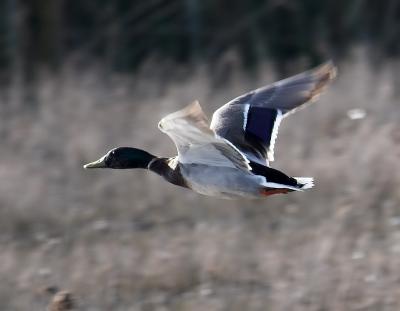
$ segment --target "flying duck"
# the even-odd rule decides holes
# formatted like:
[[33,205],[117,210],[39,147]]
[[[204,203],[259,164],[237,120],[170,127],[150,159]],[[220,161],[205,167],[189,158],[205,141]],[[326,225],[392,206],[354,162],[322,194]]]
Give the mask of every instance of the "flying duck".
[[171,158],[157,157],[143,150],[129,147],[119,147],[111,150],[97,161],[84,165],[85,169],[96,168],[131,169],[140,168],[152,171],[162,176],[170,183],[191,189],[201,194],[225,198],[261,198],[274,194],[302,191],[313,187],[313,177],[291,177],[269,166],[274,159],[274,147],[279,125],[284,118],[317,99],[336,74],[336,68],[330,61],[316,68],[246,93],[230,101],[214,112],[210,125],[197,100],[185,108],[163,118],[158,124],[159,129],[170,137],[176,146],[178,155]]

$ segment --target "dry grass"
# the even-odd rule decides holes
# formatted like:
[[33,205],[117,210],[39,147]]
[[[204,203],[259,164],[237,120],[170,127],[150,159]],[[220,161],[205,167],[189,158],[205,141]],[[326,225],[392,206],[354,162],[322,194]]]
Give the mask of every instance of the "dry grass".
[[[120,76],[97,69],[78,70],[68,65],[59,76],[43,75],[38,82],[38,106],[28,109],[20,103],[21,89],[4,90],[0,126],[2,153],[0,165],[0,310],[44,310],[49,298],[37,294],[36,288],[55,284],[76,293],[81,310],[400,310],[400,119],[399,98],[395,94],[399,63],[390,62],[378,72],[371,71],[361,53],[339,65],[338,80],[317,104],[283,122],[277,144],[275,166],[294,176],[315,176],[316,188],[309,192],[273,197],[264,201],[227,201],[204,197],[165,183],[157,176],[141,171],[83,171],[82,164],[96,158],[111,147],[122,145],[138,146],[159,155],[172,155],[175,151],[169,139],[157,130],[156,124],[162,116],[198,98],[208,113],[229,99],[247,90],[274,80],[269,67],[265,66],[256,80],[247,78],[233,67],[225,84],[214,87],[210,81],[210,73],[201,68],[189,74],[169,66],[145,65],[135,77]],[[352,120],[346,114],[351,108],[363,108],[367,114],[364,119]]]
[[49,290],[49,294],[53,294],[53,295],[47,308],[48,311],[60,311],[77,310],[76,305],[76,303],[74,297],[71,292],[65,291],[58,291],[54,293],[52,293]]

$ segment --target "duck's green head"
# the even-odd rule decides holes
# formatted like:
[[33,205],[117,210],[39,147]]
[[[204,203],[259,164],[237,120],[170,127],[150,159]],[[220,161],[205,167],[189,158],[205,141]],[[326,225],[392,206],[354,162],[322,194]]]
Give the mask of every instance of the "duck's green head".
[[96,161],[84,165],[84,169],[95,168],[105,168],[122,169],[126,169],[141,168],[146,169],[151,160],[157,157],[145,151],[140,149],[128,147],[119,147],[111,150],[105,155]]

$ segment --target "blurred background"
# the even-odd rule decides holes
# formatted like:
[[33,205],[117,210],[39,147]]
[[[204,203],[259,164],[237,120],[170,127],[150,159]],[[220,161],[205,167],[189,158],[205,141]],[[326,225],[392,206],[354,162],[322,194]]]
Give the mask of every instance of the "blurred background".
[[[0,175],[0,310],[44,310],[56,288],[70,290],[80,310],[400,310],[400,61],[400,4],[399,0],[303,1],[269,0],[234,1],[166,0],[130,1],[79,0],[0,0],[0,130],[1,150]],[[135,146],[163,156],[174,156],[173,143],[156,128],[160,118],[198,99],[209,117],[215,109],[240,94],[317,65],[331,58],[339,68],[338,78],[316,104],[284,121],[280,128],[273,166],[293,176],[315,176],[317,187],[304,193],[276,196],[260,201],[228,201],[204,197],[166,183],[158,176],[143,171],[83,170],[82,165],[99,157],[114,146]]]

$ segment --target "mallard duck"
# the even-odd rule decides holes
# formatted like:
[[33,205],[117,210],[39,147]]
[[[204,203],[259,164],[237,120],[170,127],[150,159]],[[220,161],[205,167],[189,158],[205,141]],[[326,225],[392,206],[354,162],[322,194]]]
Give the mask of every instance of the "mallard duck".
[[215,111],[210,124],[197,101],[183,109],[165,116],[158,124],[159,129],[170,137],[176,146],[178,155],[171,158],[157,157],[144,150],[128,147],[119,147],[111,150],[97,161],[84,165],[85,169],[96,168],[131,169],[140,168],[152,171],[162,176],[170,183],[191,189],[201,194],[225,198],[261,198],[274,194],[302,191],[313,187],[313,177],[290,177],[269,165],[274,159],[274,147],[279,125],[283,119],[307,104],[315,101],[337,73],[333,63],[329,62],[314,69],[251,91],[232,100]]

